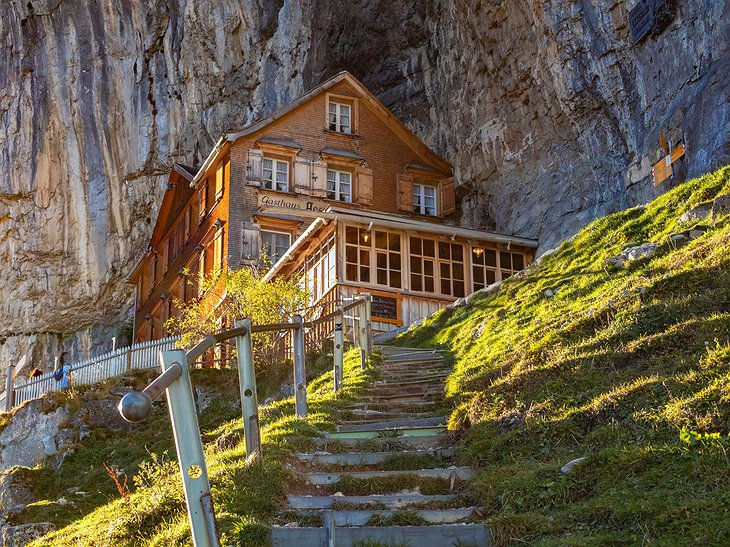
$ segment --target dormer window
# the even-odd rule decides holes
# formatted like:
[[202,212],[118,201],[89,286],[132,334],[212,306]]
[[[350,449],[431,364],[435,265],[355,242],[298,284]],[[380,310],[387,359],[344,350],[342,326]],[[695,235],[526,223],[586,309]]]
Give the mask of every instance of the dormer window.
[[329,105],[328,124],[329,130],[348,134],[352,134],[352,109],[351,105],[339,102],[329,101]]
[[436,187],[428,185],[415,183],[413,186],[413,212],[420,214],[433,216],[437,216],[436,191]]
[[285,192],[289,192],[289,166],[288,162],[265,157],[263,159],[263,166],[262,187],[270,189]]
[[351,172],[328,169],[327,172],[327,198],[333,200],[348,202],[352,202],[352,176]]

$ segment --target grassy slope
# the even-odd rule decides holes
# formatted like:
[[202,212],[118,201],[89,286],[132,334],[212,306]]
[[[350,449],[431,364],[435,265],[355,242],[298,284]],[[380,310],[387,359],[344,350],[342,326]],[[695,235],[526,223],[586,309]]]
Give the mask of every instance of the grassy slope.
[[[728,461],[730,412],[730,223],[727,216],[715,220],[703,236],[678,249],[667,238],[688,228],[678,224],[678,217],[691,207],[730,192],[730,167],[682,185],[643,208],[635,208],[597,220],[530,270],[526,277],[507,280],[496,294],[475,297],[467,306],[444,310],[397,341],[402,345],[440,346],[451,350],[457,361],[447,389],[457,406],[449,426],[467,431],[461,453],[466,462],[484,467],[476,486],[498,543],[554,545],[695,544],[730,545],[730,465]],[[604,268],[604,261],[629,246],[649,241],[662,244],[655,257],[617,269]],[[588,458],[569,475],[562,475],[559,467],[578,456]],[[701,438],[690,432],[721,433],[721,438]],[[546,289],[557,290],[555,297],[545,297]]]
[[[92,436],[78,444],[59,469],[54,469],[52,461],[33,469],[14,469],[26,478],[40,500],[12,519],[14,523],[52,521],[60,530],[34,542],[34,546],[91,546],[190,545],[190,533],[168,417],[164,403],[157,403],[152,417],[135,430],[113,434],[102,428],[95,430]],[[304,421],[294,418],[293,399],[279,401],[263,409],[261,415],[265,466],[250,466],[245,459],[242,422],[228,402],[239,395],[236,371],[193,370],[193,384],[219,392],[223,397],[213,403],[200,417],[218,522],[224,545],[266,545],[269,526],[286,493],[285,482],[290,473],[286,461],[293,451],[314,448],[312,437],[321,429],[332,428],[338,408],[353,396],[374,372],[371,367],[362,373],[357,350],[346,353],[345,370],[345,388],[337,398],[332,392],[332,372],[325,372],[308,384],[309,417]],[[113,382],[99,386],[57,394],[46,402],[51,407],[63,404],[73,411],[82,405],[84,399],[107,397]],[[122,468],[129,474],[130,501],[121,499],[112,480],[104,473],[104,463]],[[140,388],[149,379],[141,375],[136,382]],[[69,492],[68,488],[79,488],[84,495]],[[59,497],[74,503],[58,504]]]

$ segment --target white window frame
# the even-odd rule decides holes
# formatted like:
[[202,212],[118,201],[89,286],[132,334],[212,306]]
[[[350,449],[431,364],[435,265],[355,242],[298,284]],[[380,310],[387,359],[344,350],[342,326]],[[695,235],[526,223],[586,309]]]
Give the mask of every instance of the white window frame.
[[[413,183],[413,211],[420,214],[432,216],[438,216],[437,186],[420,183]],[[429,214],[428,210],[427,199],[433,199],[433,212]],[[427,190],[433,191],[431,196],[427,195]]]
[[[347,103],[330,100],[328,103],[327,126],[331,131],[335,131],[346,134],[352,134],[353,120],[353,105]],[[348,125],[344,123],[343,120],[346,116],[349,121]]]
[[[327,168],[327,198],[337,201],[352,203],[353,197],[353,183],[354,177],[352,172]],[[341,186],[343,184],[347,184],[349,187],[349,193],[343,193]],[[347,183],[343,183],[342,179],[342,175],[346,175],[350,179]],[[334,181],[334,189],[330,189],[330,182]],[[334,174],[334,179],[329,178],[331,173]],[[344,197],[347,199],[342,199]]]
[[[272,261],[276,263],[281,256],[291,247],[292,242],[291,233],[274,230],[262,229],[260,235],[261,244],[262,250],[266,247],[267,249],[267,253]],[[278,256],[272,255],[271,250],[271,244],[265,240],[264,234],[270,234],[281,235],[286,236],[288,240],[288,244],[286,248]]]
[[[284,160],[264,156],[262,162],[262,186],[267,189],[284,192],[289,192],[290,170],[289,162]],[[278,175],[282,173],[285,175],[286,181],[285,183],[278,181]],[[267,161],[270,164],[267,168]],[[268,172],[268,179],[267,176],[267,170]]]

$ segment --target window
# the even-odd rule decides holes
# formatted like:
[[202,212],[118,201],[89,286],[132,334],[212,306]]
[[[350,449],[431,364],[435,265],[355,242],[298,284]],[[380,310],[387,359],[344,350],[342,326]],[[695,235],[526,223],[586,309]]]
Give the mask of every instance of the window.
[[416,237],[410,237],[410,254],[411,290],[435,293],[435,264],[436,250],[435,241]]
[[290,234],[270,231],[261,231],[262,252],[268,255],[272,262],[276,262],[289,248],[291,244],[291,238]]
[[524,256],[520,253],[513,253],[506,251],[500,251],[499,255],[500,261],[500,266],[501,278],[505,279],[516,273],[524,268]]
[[401,279],[401,239],[399,234],[379,231],[375,231],[376,276],[376,283],[380,285],[384,285],[395,288],[401,288],[402,284]]
[[436,187],[422,184],[413,184],[413,212],[426,215],[435,216],[437,215],[436,195]]
[[465,297],[464,268],[463,245],[449,242],[438,241],[439,270],[441,293],[458,297]]
[[346,227],[345,248],[345,263],[346,261],[345,276],[346,280],[350,281],[370,283],[370,257],[372,246],[370,233],[366,229],[348,226]]
[[334,200],[346,202],[352,202],[352,174],[349,172],[327,169],[327,198]]
[[340,103],[330,101],[329,105],[328,126],[330,130],[348,134],[352,133],[351,114],[351,105]]
[[476,291],[490,285],[496,281],[497,269],[497,251],[490,249],[486,249],[479,247],[473,247],[471,256],[472,264],[473,290]]
[[263,158],[263,171],[262,184],[264,188],[285,192],[289,191],[289,166],[288,162],[269,158]]

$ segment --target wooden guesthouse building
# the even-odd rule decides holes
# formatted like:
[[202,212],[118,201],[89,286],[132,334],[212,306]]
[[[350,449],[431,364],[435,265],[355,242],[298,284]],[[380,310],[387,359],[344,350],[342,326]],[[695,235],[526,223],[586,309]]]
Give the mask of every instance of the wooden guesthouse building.
[[313,310],[327,311],[343,299],[364,291],[373,295],[374,331],[384,331],[414,322],[457,299],[524,268],[533,258],[536,241],[459,227],[453,221],[456,204],[452,167],[424,144],[356,79],[344,71],[281,109],[235,133],[223,135],[199,169],[175,164],[147,252],[130,277],[136,286],[135,333],[137,341],[165,337],[165,320],[177,312],[174,303],[199,297],[195,281],[217,268],[240,268],[258,260],[265,251],[275,263],[266,277],[302,275],[313,297]]

